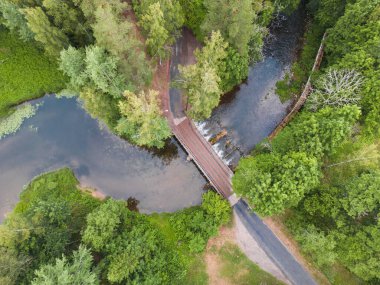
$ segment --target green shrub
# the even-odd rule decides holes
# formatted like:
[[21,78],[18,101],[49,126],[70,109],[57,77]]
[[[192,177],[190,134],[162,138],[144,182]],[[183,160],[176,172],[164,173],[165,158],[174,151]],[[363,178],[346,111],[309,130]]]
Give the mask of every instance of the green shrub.
[[185,243],[190,252],[201,252],[204,250],[209,238],[217,234],[219,227],[224,224],[228,223],[231,217],[231,209],[227,201],[223,199],[216,193],[209,191],[203,195],[203,199],[202,206],[200,207],[189,208],[173,214],[170,219],[170,223],[174,230],[177,238],[179,241]]

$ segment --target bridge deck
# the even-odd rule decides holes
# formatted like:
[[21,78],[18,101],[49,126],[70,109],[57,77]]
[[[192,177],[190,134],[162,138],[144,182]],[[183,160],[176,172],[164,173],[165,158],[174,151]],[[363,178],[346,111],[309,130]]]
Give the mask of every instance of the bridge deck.
[[[231,180],[233,174],[229,167],[221,160],[215,152],[209,142],[205,140],[194,125],[192,121],[186,117],[180,118],[175,118],[170,108],[170,96],[168,90],[165,92],[160,92],[160,96],[163,113],[166,117],[168,121],[173,133],[183,147],[209,181],[218,192],[233,203],[235,202],[234,199],[230,199],[233,194]],[[159,68],[169,76],[169,68],[170,64],[167,61],[166,66],[162,66]]]

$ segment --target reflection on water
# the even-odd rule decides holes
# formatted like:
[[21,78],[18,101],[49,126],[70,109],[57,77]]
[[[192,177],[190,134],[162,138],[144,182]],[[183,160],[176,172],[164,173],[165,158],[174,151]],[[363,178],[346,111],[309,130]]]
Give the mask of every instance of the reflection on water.
[[33,103],[44,102],[35,116],[27,120],[19,131],[15,134],[0,140],[0,221],[6,211],[10,211],[16,202],[23,186],[38,174],[65,166],[71,167],[83,185],[95,188],[107,195],[117,198],[126,199],[132,197],[139,201],[138,207],[141,212],[164,211],[172,211],[200,203],[204,185],[206,181],[192,163],[186,161],[186,155],[174,140],[168,142],[168,147],[162,150],[147,150],[134,146],[112,134],[105,128],[99,128],[98,122],[90,117],[80,106],[75,99],[59,98],[52,96],[47,96]]
[[213,137],[224,129],[229,133],[214,146],[214,149],[218,154],[227,164],[235,166],[242,155],[248,154],[254,146],[268,136],[284,116],[289,105],[290,101],[282,103],[275,93],[275,85],[278,80],[282,79],[285,73],[289,68],[296,56],[304,30],[305,13],[302,7],[288,17],[282,16],[274,21],[270,29],[270,35],[267,39],[264,50],[264,60],[251,66],[247,80],[232,92],[224,96],[219,107],[215,109],[211,118],[203,122],[198,123],[197,127],[207,139]]

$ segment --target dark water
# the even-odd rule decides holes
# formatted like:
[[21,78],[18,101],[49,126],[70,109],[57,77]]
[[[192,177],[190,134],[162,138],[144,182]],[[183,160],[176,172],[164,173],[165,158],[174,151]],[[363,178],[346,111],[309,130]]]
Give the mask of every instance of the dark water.
[[229,134],[213,146],[216,151],[223,159],[227,164],[235,166],[242,155],[248,154],[253,148],[258,143],[268,136],[285,115],[290,102],[281,103],[278,97],[275,93],[275,85],[278,80],[282,79],[285,73],[290,67],[296,56],[300,46],[300,39],[303,35],[305,23],[305,10],[301,8],[288,17],[282,16],[272,23],[270,30],[270,34],[266,41],[263,60],[250,67],[249,75],[247,81],[241,85],[237,90],[226,95],[222,98],[222,102],[219,107],[214,110],[211,118],[203,122],[197,124],[198,128],[205,137],[209,139],[217,134],[224,128]]
[[174,140],[160,153],[148,151],[134,146],[112,134],[106,128],[100,129],[97,121],[92,119],[80,106],[75,99],[59,98],[52,96],[47,96],[33,103],[43,102],[35,116],[27,120],[16,134],[0,140],[0,222],[5,212],[9,212],[18,200],[18,196],[22,189],[33,177],[41,173],[65,166],[73,168],[81,183],[99,190],[103,193],[112,197],[125,199],[132,197],[140,201],[138,207],[142,212],[163,211],[172,211],[200,203],[203,187],[206,182],[195,166],[191,163],[186,161],[186,154],[179,148]]

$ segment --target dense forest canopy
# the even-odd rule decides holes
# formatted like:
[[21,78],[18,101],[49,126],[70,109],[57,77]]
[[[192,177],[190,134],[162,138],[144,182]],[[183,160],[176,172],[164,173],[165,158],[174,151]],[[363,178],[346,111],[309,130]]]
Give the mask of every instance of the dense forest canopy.
[[301,94],[302,85],[309,75],[322,35],[326,30],[325,53],[320,71],[312,75],[312,91],[303,109],[283,131],[270,142],[266,140],[256,148],[253,155],[241,160],[233,180],[234,189],[249,201],[256,211],[262,215],[286,214],[282,216],[289,229],[300,243],[303,249],[327,275],[334,282],[334,266],[342,264],[359,277],[374,284],[379,283],[380,225],[379,221],[380,209],[380,186],[379,182],[380,158],[379,138],[380,110],[379,60],[380,32],[380,0],[339,1],[321,0],[312,0],[307,2],[307,8],[312,18],[305,36],[306,42],[298,61],[294,64],[288,77],[277,85],[277,89],[281,96]]
[[[239,0],[66,0],[0,0],[0,30],[7,51],[13,47],[16,55],[8,59],[19,62],[18,67],[12,66],[2,58],[0,64],[4,64],[5,94],[0,101],[0,116],[9,116],[1,121],[0,136],[9,133],[34,111],[27,107],[11,114],[14,105],[47,92],[57,91],[66,82],[66,89],[77,94],[90,115],[105,122],[111,130],[136,145],[162,148],[171,134],[169,126],[161,111],[160,92],[153,80],[171,54],[173,45],[185,26],[192,31],[203,46],[195,51],[195,64],[180,67],[174,86],[181,88],[189,106],[187,114],[196,121],[208,118],[223,96],[247,77],[250,64],[261,59],[264,41],[271,20],[280,13],[290,14],[301,4],[309,11],[303,50],[285,78],[277,83],[277,92],[284,101],[300,94],[307,79],[311,74],[312,91],[304,107],[292,122],[272,141],[265,141],[256,147],[252,155],[241,160],[233,178],[233,190],[248,201],[256,212],[264,216],[281,214],[288,228],[314,262],[334,282],[333,267],[342,265],[362,279],[374,284],[380,283],[380,70],[380,0]],[[230,213],[227,203],[211,191],[204,195],[202,206],[172,214],[165,222],[175,239],[169,241],[152,217],[129,211],[124,202],[111,199],[101,202],[78,190],[76,179],[68,169],[37,177],[25,190],[17,206],[0,227],[0,284],[180,284],[189,266],[186,261],[187,256],[203,251],[209,237],[215,234],[220,225],[229,221]],[[320,71],[310,74],[321,39],[325,31],[324,55]],[[44,68],[26,89],[26,77],[33,78],[35,69],[21,70],[32,64],[26,58],[40,61]],[[9,77],[17,77],[13,84],[22,86],[23,95],[15,94]]]
[[212,191],[203,194],[203,202],[201,206],[186,209],[163,218],[173,235],[166,237],[161,224],[157,224],[154,217],[142,214],[129,210],[125,201],[119,201],[112,198],[102,201],[92,197],[89,193],[78,188],[78,182],[70,169],[62,169],[57,171],[41,175],[33,180],[22,193],[18,204],[0,227],[0,283],[5,285],[22,284],[148,284],[180,284],[186,275],[192,255],[204,251],[208,239],[217,233],[218,228],[230,220],[231,212],[228,202]]

